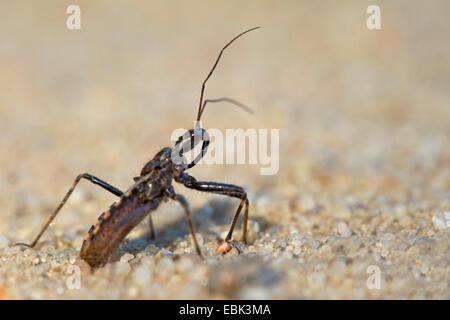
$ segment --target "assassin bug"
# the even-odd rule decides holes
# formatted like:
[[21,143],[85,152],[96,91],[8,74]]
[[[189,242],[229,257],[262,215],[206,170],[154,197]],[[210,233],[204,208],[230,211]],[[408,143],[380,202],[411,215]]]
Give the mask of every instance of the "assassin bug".
[[[230,184],[213,182],[199,181],[185,172],[188,169],[192,168],[206,153],[210,140],[207,131],[199,126],[200,120],[203,112],[208,102],[229,102],[250,111],[247,107],[234,100],[227,98],[208,100],[203,100],[205,85],[215,69],[225,49],[239,37],[260,27],[255,27],[241,33],[235,37],[222,48],[212,68],[202,84],[195,128],[188,131],[176,141],[174,148],[165,147],[156,154],[154,158],[145,164],[141,171],[140,176],[134,178],[135,183],[125,192],[90,174],[86,173],[78,175],[65,196],[34,240],[31,245],[20,243],[16,244],[34,247],[68,199],[81,179],[85,179],[121,198],[111,205],[109,209],[101,214],[96,222],[90,229],[83,242],[79,256],[93,268],[102,267],[108,262],[109,258],[119,246],[132,229],[138,224],[152,211],[156,210],[162,201],[171,199],[180,203],[186,214],[189,227],[197,253],[201,257],[201,252],[196,240],[194,228],[188,203],[184,196],[176,194],[172,185],[173,180],[191,189],[230,196],[241,200],[233,219],[225,241],[229,242],[241,211],[245,205],[243,228],[243,241],[246,242],[248,211],[249,203],[246,192],[242,187]],[[201,152],[188,165],[182,153],[192,150],[202,140]],[[150,236],[154,237],[153,223],[150,216]]]

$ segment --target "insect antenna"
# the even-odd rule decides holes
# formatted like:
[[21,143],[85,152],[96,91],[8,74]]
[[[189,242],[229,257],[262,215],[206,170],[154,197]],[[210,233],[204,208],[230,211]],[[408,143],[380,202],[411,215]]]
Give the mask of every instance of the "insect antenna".
[[[218,56],[212,68],[202,84],[199,104],[197,118],[197,122],[200,121],[201,116],[206,102],[217,102],[219,101],[205,100],[205,104],[203,104],[203,97],[206,83],[212,74],[216,67],[221,57],[224,50],[232,43],[237,39],[243,35],[260,27],[259,26],[247,30],[243,32],[236,36],[223,47]],[[217,99],[221,101],[226,101],[234,104],[239,106],[248,111],[249,109],[240,103],[239,103],[234,100],[229,99],[225,98],[227,99]]]

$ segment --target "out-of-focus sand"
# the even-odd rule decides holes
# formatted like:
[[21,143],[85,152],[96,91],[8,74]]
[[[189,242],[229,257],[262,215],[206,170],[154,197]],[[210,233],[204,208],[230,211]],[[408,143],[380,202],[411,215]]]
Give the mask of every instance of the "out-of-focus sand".
[[[107,1],[76,1],[82,11],[82,30],[70,31],[65,27],[66,7],[72,3],[63,1],[18,2],[6,0],[0,3],[0,218],[0,297],[13,298],[431,298],[448,299],[448,228],[439,228],[445,212],[450,211],[450,102],[449,91],[450,51],[447,16],[450,9],[448,1],[380,1],[383,30],[371,31],[366,28],[366,9],[371,1],[319,1],[249,1],[205,2],[127,1],[113,4]],[[83,238],[92,223],[116,199],[85,181],[42,239],[42,245],[34,250],[8,246],[17,241],[31,241],[78,174],[87,171],[125,190],[143,166],[161,147],[173,145],[169,138],[175,128],[192,128],[202,82],[222,46],[237,33],[260,24],[262,28],[243,37],[228,49],[206,88],[206,98],[227,96],[240,100],[255,110],[254,116],[226,104],[208,106],[202,122],[206,128],[280,128],[280,170],[275,176],[260,176],[258,165],[198,165],[189,172],[199,179],[239,184],[249,190],[253,240],[238,256],[214,254],[217,241],[212,232],[224,233],[238,202],[174,186],[187,197],[196,214],[197,232],[203,236],[206,263],[189,254],[190,240],[182,211],[176,204],[165,204],[153,215],[160,238],[148,243],[142,236],[148,225],[142,224],[131,235],[120,254],[132,254],[83,279],[81,290],[64,289],[69,264],[75,259]],[[377,265],[382,273],[381,290],[370,290],[366,285],[369,265]],[[337,236],[336,229],[339,222],[346,222],[354,233],[349,239]]]

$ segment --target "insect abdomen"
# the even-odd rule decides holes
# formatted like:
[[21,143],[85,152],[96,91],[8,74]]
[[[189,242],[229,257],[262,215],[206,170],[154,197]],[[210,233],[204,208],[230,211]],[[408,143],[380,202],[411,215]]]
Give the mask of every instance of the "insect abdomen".
[[122,197],[120,200],[115,203],[106,211],[100,215],[96,223],[90,229],[82,245],[80,253],[80,257],[86,261],[92,267],[100,267],[106,264],[110,256],[119,246],[130,231],[152,210],[156,209],[160,202],[160,199],[156,197],[149,201],[144,203],[140,202],[138,196],[130,192]]

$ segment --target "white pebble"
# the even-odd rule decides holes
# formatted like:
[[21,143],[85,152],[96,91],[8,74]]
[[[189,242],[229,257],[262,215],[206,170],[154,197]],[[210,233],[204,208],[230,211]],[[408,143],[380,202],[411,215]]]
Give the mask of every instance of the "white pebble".
[[319,243],[321,242],[317,240],[313,240],[308,243],[308,244],[310,248],[314,249],[318,249],[321,243]]
[[120,257],[120,262],[128,262],[134,258],[134,256],[133,255],[129,253],[126,253]]
[[300,248],[302,246],[302,242],[299,240],[296,239],[292,241],[292,245],[296,248]]
[[0,250],[5,248],[8,247],[9,243],[9,241],[5,236],[1,235],[0,236]]
[[344,222],[339,222],[337,226],[337,231],[340,236],[345,237],[349,237],[352,235],[352,231],[348,225]]
[[432,221],[435,227],[440,230],[443,230],[449,227],[450,225],[450,212],[446,211],[448,212],[442,212],[437,214],[433,216]]
[[179,243],[179,247],[184,248],[188,247],[188,245],[187,241],[182,241]]

